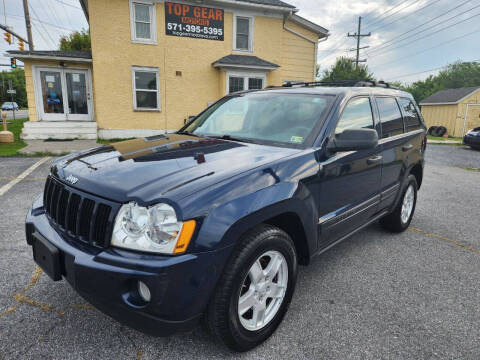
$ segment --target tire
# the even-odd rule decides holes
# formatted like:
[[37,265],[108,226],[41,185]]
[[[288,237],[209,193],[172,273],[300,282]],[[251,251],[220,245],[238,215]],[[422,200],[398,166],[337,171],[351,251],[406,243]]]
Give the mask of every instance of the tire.
[[428,130],[428,132],[427,130],[428,135],[429,135],[434,136],[432,135],[435,130],[436,130],[437,126],[431,126]]
[[[413,217],[415,210],[417,199],[417,191],[418,187],[416,179],[413,175],[409,175],[407,184],[403,190],[401,198],[393,212],[385,216],[380,221],[381,226],[385,229],[392,232],[399,233],[405,231],[409,226]],[[405,201],[406,196],[413,196],[411,208],[410,210],[405,209],[409,213],[407,218],[404,214],[402,217],[402,211]],[[414,192],[410,195],[409,191]]]
[[447,130],[446,128],[442,126],[437,126],[439,127],[435,127],[431,132],[431,135],[437,137],[441,137],[445,134]]
[[[292,240],[285,232],[278,228],[270,225],[262,224],[246,233],[235,248],[221,277],[207,309],[205,320],[207,328],[217,340],[222,342],[231,349],[239,352],[248,351],[261,343],[271,336],[283,319],[293,295],[297,276],[297,256]],[[257,324],[254,319],[255,307],[250,307],[241,317],[239,303],[240,297],[253,299],[255,306],[262,303],[267,305],[265,315],[265,324]],[[267,270],[274,256],[281,264],[277,274],[271,279],[262,272],[253,272],[252,268],[258,269],[258,265],[262,265],[262,270]],[[263,289],[256,288],[252,273],[263,274],[258,277],[268,281],[256,283],[259,287],[265,285]],[[276,288],[278,299],[269,298],[267,293]],[[248,324],[253,327],[259,325],[258,329],[247,329]],[[286,290],[278,286],[279,283],[286,284]],[[279,302],[281,293],[283,297]],[[273,257],[263,256],[267,254]],[[245,306],[243,310],[249,307]]]
[[447,133],[447,129],[443,126],[439,126],[437,129],[437,133],[438,135],[436,136],[442,137]]

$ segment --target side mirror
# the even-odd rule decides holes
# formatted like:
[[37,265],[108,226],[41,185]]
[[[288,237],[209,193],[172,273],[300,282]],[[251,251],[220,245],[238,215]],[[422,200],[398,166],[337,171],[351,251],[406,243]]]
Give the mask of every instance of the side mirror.
[[328,143],[327,148],[331,153],[346,151],[353,151],[373,149],[378,146],[378,135],[376,130],[372,129],[347,129],[343,131],[343,132],[332,137]]

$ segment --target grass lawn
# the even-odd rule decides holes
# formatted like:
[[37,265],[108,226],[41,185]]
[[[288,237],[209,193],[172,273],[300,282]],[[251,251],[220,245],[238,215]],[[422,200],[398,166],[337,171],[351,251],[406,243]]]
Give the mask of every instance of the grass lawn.
[[[28,121],[28,118],[26,119],[7,120],[7,130],[13,132],[14,136],[14,143],[0,143],[0,156],[6,156],[17,155],[18,150],[26,146],[25,142],[20,139],[20,134],[22,130],[24,122]],[[3,125],[0,121],[0,128],[3,132]]]

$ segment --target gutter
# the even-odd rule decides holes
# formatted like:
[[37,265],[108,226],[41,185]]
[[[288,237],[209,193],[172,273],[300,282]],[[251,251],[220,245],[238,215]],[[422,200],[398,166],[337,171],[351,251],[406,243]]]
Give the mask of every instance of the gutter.
[[[214,0],[211,2],[222,4],[231,5],[236,7],[241,6],[256,8],[284,12],[289,13],[294,12],[298,12],[298,9],[289,7],[278,6],[262,4],[252,3],[246,1],[228,0]],[[83,1],[85,0],[80,0]]]
[[6,53],[8,54],[3,54],[7,57],[21,59],[28,59],[47,60],[51,60],[66,61],[75,62],[92,63],[92,59],[86,58],[60,57],[62,56],[52,56],[30,55],[22,55],[14,54]]

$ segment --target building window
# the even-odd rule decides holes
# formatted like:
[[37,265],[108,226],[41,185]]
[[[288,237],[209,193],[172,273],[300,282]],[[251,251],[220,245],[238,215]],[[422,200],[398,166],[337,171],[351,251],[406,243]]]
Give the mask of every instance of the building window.
[[132,74],[133,100],[134,110],[158,111],[160,110],[160,101],[159,78],[159,73],[158,68],[132,67]]
[[264,88],[265,81],[265,77],[260,75],[251,75],[235,74],[233,75],[228,75],[227,79],[227,93],[231,93],[239,91],[250,90],[258,90]]
[[244,90],[244,78],[242,77],[237,77],[231,76],[233,77],[229,77],[229,93],[231,93]]
[[253,17],[234,16],[234,50],[240,51],[244,51],[253,52]]
[[262,89],[263,87],[263,79],[261,78],[249,78],[248,81],[248,89],[251,90],[255,90]]
[[130,0],[131,29],[132,41],[136,42],[145,43],[156,43],[156,31],[155,8],[155,4],[149,1],[145,1],[137,0],[139,1]]

